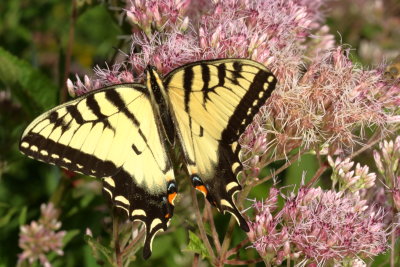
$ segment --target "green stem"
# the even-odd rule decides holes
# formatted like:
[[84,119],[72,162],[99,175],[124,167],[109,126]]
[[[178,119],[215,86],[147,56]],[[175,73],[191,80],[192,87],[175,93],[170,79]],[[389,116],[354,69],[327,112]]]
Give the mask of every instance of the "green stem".
[[215,258],[215,255],[213,250],[208,239],[206,234],[204,225],[202,220],[202,216],[200,212],[196,195],[195,189],[192,186],[191,188],[191,194],[193,206],[194,206],[196,221],[198,225],[200,233],[201,238],[203,241],[209,254],[211,259],[212,260],[209,261],[214,262]]
[[55,207],[59,208],[62,200],[63,200],[66,193],[71,187],[71,179],[69,178],[61,171],[61,177],[58,185],[56,189],[52,194],[49,201],[53,203]]
[[77,18],[77,5],[76,0],[72,0],[72,9],[71,13],[70,24],[68,40],[67,49],[65,59],[65,65],[63,77],[61,89],[60,94],[60,103],[64,103],[65,102],[67,98],[67,94],[66,81],[67,81],[70,70],[73,43],[74,43],[75,26]]
[[210,222],[210,226],[214,243],[217,251],[218,253],[221,249],[221,245],[219,239],[218,233],[217,233],[213,216],[211,206],[207,201],[205,204],[205,208],[207,212],[207,216]]
[[121,267],[122,267],[122,254],[120,249],[119,238],[119,218],[114,209],[113,214],[113,233],[114,245],[116,261],[116,266]]

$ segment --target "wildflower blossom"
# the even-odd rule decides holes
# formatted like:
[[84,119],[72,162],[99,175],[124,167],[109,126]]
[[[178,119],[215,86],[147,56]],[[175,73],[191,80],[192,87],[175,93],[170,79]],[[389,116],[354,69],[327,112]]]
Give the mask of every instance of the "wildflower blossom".
[[288,199],[283,209],[284,224],[288,227],[290,235],[290,240],[294,247],[302,252],[305,257],[320,262],[325,262],[331,260],[339,261],[345,258],[366,257],[376,255],[386,250],[386,233],[382,223],[383,216],[381,212],[371,212],[365,204],[365,200],[361,200],[358,194],[342,194],[344,192],[324,191],[320,188],[300,188],[299,193],[295,196]]
[[295,259],[299,261],[322,263],[336,263],[351,262],[359,258],[364,258],[377,255],[386,250],[386,242],[387,236],[383,222],[383,214],[381,210],[376,212],[366,206],[366,201],[361,199],[358,193],[352,193],[344,194],[344,192],[324,191],[320,188],[309,188],[301,187],[297,195],[288,196],[282,209],[278,212],[276,207],[277,195],[277,190],[273,188],[271,196],[266,201],[253,204],[256,214],[254,221],[249,223],[251,229],[248,235],[252,243],[252,247],[256,248],[260,255],[270,263],[279,264],[285,259]]
[[127,7],[126,12],[128,19],[128,21],[137,26],[150,38],[152,34],[152,30],[162,31],[169,30],[165,28],[179,24],[180,28],[184,29],[187,28],[188,18],[183,15],[189,5],[190,1],[186,0],[168,0],[156,1],[136,0],[134,1],[127,1]]
[[20,233],[19,245],[23,251],[19,256],[19,263],[28,260],[31,265],[38,259],[43,266],[51,267],[51,265],[46,255],[51,252],[54,252],[58,255],[63,255],[62,245],[62,241],[66,233],[65,231],[58,231],[61,227],[61,222],[58,221],[59,212],[54,207],[52,203],[41,205],[41,218],[37,221],[32,221],[30,225],[21,226]]
[[277,209],[278,191],[276,188],[271,188],[268,199],[263,202],[259,201],[254,201],[253,207],[255,210],[256,214],[254,222],[250,222],[249,225],[250,230],[248,233],[249,238],[252,243],[252,245],[265,260],[271,263],[277,264],[281,264],[283,260],[287,257],[290,252],[289,247],[289,236],[286,228],[279,230],[281,219],[278,217],[274,218],[272,214]]
[[379,144],[380,151],[374,150],[373,154],[378,171],[383,176],[385,184],[391,193],[394,206],[399,212],[400,208],[400,168],[399,164],[400,158],[400,136],[397,136],[395,140],[391,140],[389,141],[385,140]]
[[331,166],[333,170],[332,179],[333,183],[332,187],[333,189],[338,181],[339,183],[339,191],[349,190],[352,192],[358,191],[358,190],[371,188],[375,184],[376,174],[374,173],[369,173],[369,167],[365,165],[362,167],[358,162],[354,170],[351,170],[355,162],[350,161],[350,158],[346,158],[344,161],[339,158],[333,161],[332,157],[328,156],[328,161]]

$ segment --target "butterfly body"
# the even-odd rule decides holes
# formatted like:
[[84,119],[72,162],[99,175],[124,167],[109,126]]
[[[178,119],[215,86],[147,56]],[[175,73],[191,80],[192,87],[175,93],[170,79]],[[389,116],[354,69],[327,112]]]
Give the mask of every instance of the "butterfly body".
[[203,194],[221,212],[229,212],[235,217],[242,229],[248,230],[247,223],[234,204],[233,195],[242,188],[236,178],[242,167],[239,159],[240,149],[238,139],[275,87],[276,79],[263,65],[250,60],[240,59],[222,59],[194,62],[175,69],[162,78],[153,67],[147,67],[145,84],[123,84],[100,89],[54,108],[35,119],[23,133],[20,144],[20,150],[30,157],[75,171],[103,179],[103,189],[115,207],[124,212],[130,219],[144,222],[146,229],[146,238],[143,252],[145,258],[150,257],[152,240],[158,231],[165,230],[173,214],[174,200],[178,191],[171,162],[167,151],[167,144],[179,146],[183,154],[187,171],[193,186]]

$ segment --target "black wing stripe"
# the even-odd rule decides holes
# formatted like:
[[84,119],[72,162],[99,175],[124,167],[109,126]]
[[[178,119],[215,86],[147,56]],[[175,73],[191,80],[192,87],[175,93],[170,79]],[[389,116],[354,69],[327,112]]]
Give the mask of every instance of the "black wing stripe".
[[131,120],[136,126],[140,126],[140,122],[137,119],[126,107],[127,107],[127,103],[123,100],[118,92],[114,90],[109,90],[105,92],[106,98],[106,99],[112,103],[118,110],[123,112],[125,116]]
[[[49,151],[49,147],[52,150],[52,154],[43,155],[39,153],[34,155],[29,147],[27,148],[20,146],[20,150],[27,155],[33,156],[39,160],[55,164],[73,171],[81,172],[87,175],[94,176],[100,178],[113,175],[118,169],[111,161],[104,161],[92,155],[83,152],[79,150],[56,142],[50,139],[48,139],[39,134],[30,133],[22,139],[21,142],[26,142],[30,144],[30,146],[34,145],[37,146],[41,143],[43,149]],[[94,174],[90,171],[93,170],[87,166],[87,162],[92,162],[96,164],[99,168],[96,174]],[[73,164],[71,159],[69,159],[70,162],[64,160],[64,155],[72,156],[73,154]],[[51,156],[55,153],[58,157],[55,158]],[[60,151],[63,155],[58,155]],[[83,166],[79,169],[78,165]]]
[[186,69],[185,68],[184,75],[183,83],[184,93],[185,91],[184,97],[185,111],[188,112],[189,112],[189,108],[190,94],[192,86],[194,75],[193,69],[191,67]]
[[222,63],[223,64],[219,64],[217,67],[218,74],[218,78],[219,82],[217,86],[219,86],[223,87],[225,83],[226,71],[226,65]]
[[[254,116],[259,110],[259,109],[265,102],[270,96],[276,84],[276,78],[272,74],[267,72],[261,69],[255,76],[253,81],[250,87],[237,106],[234,112],[231,116],[225,129],[222,134],[222,142],[229,144],[235,141],[244,131],[247,126],[252,120]],[[267,82],[269,77],[273,77],[273,81],[269,83],[268,89],[264,89],[264,84]],[[261,98],[258,95],[260,91],[265,91]],[[253,105],[253,101],[257,101],[258,101],[256,105]],[[251,110],[250,114],[248,114],[249,109]],[[240,123],[245,120],[244,124]]]
[[101,109],[96,99],[95,98],[95,94],[92,94],[88,95],[85,102],[87,106],[93,113],[98,118],[97,121],[101,121],[105,127],[112,129],[114,131],[116,130],[114,129],[113,129],[107,119],[107,116],[102,113],[101,110]]
[[85,121],[82,116],[80,112],[78,111],[77,106],[78,105],[71,105],[66,107],[67,112],[70,113],[70,114],[75,121],[79,124],[83,124]]

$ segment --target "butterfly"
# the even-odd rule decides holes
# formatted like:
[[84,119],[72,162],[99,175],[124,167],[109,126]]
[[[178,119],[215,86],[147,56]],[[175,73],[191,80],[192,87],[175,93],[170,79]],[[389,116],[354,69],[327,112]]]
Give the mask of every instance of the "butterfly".
[[113,206],[127,215],[131,221],[138,220],[144,223],[146,231],[143,253],[145,260],[151,255],[153,237],[159,231],[165,231],[173,215],[174,203],[178,190],[174,175],[172,163],[168,154],[168,147],[178,146],[183,154],[187,171],[193,186],[205,196],[209,202],[221,212],[228,212],[233,215],[242,229],[248,231],[248,225],[236,206],[232,196],[242,188],[236,178],[243,167],[239,159],[241,147],[238,140],[255,115],[270,96],[277,82],[276,77],[263,65],[255,61],[244,59],[220,59],[193,62],[174,69],[162,78],[154,67],[148,66],[145,71],[146,76],[144,84],[134,83],[116,85],[99,89],[56,107],[37,117],[24,131],[19,145],[21,152],[32,158],[62,167],[66,169],[102,179],[104,195],[108,196]]

